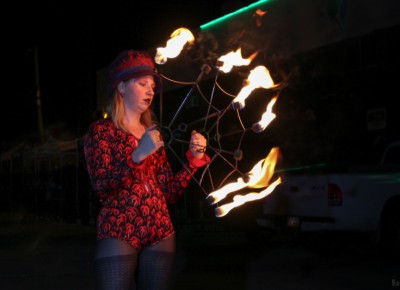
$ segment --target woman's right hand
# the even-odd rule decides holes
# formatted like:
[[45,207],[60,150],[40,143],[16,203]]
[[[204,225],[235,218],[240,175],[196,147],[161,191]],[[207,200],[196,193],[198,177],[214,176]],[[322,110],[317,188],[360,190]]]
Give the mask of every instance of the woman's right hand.
[[132,158],[133,162],[138,163],[142,162],[145,158],[153,153],[159,149],[159,148],[164,146],[164,143],[161,137],[161,136],[160,132],[156,129],[156,125],[153,125],[147,129],[146,130],[141,139],[137,147],[132,153]]
[[193,155],[194,156],[199,159],[201,159],[204,157],[207,145],[207,141],[205,137],[201,134],[194,130],[193,130],[191,134],[190,145],[189,147]]

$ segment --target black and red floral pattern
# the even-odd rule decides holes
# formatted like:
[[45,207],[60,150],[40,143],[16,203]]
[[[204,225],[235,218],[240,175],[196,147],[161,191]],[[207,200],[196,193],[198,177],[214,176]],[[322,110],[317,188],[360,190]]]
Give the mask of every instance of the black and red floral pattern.
[[189,149],[186,154],[188,162],[180,171],[174,174],[167,159],[166,153],[163,147],[139,164],[135,164],[132,160],[131,154],[138,144],[139,140],[134,136],[116,128],[110,119],[101,119],[91,124],[86,135],[84,149],[87,167],[92,186],[100,200],[101,207],[97,217],[97,239],[116,238],[127,242],[132,246],[140,250],[147,246],[158,242],[168,237],[174,233],[174,229],[169,213],[167,204],[172,204],[181,196],[198,168],[205,165],[210,159],[206,154],[203,159],[194,158]]

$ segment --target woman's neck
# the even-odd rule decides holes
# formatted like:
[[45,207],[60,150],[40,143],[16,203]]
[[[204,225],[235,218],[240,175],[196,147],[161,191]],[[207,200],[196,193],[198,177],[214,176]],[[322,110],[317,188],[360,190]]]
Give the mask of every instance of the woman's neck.
[[131,134],[140,139],[144,133],[145,131],[145,126],[141,123],[140,119],[141,115],[139,114],[125,114],[124,121],[126,127]]

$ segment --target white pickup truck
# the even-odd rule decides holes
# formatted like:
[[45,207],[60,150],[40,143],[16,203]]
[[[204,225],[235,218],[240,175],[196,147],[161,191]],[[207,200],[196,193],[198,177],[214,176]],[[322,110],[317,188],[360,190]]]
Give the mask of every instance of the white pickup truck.
[[301,169],[276,171],[282,179],[282,183],[270,195],[265,198],[262,215],[257,220],[257,224],[270,234],[289,233],[332,233],[336,234],[343,233],[362,233],[370,235],[372,242],[379,242],[386,257],[400,260],[400,140],[390,144],[384,151],[380,164],[355,168],[347,168],[345,172],[327,171],[322,167],[308,167]]

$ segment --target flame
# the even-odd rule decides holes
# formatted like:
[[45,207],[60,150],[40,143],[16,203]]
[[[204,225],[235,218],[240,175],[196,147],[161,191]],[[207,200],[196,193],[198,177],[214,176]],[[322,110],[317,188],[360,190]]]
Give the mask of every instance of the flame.
[[238,103],[242,110],[245,106],[245,101],[252,91],[257,88],[263,88],[267,89],[275,86],[274,82],[271,77],[267,68],[263,66],[258,66],[250,71],[246,84],[242,89],[237,96],[233,101],[233,103]]
[[232,183],[228,184],[213,192],[209,194],[206,198],[210,203],[210,204],[214,204],[225,198],[228,194],[234,191],[236,191],[246,187],[246,185],[242,178],[239,178],[236,183]]
[[233,51],[228,53],[228,54],[222,56],[217,60],[224,63],[223,64],[219,69],[220,70],[226,73],[230,72],[233,67],[234,66],[238,66],[249,65],[252,60],[253,60],[258,53],[258,52],[255,53],[248,58],[244,60],[241,54],[241,47],[234,52]]
[[215,204],[223,199],[232,192],[245,188],[258,188],[267,187],[271,178],[274,173],[274,169],[278,158],[279,152],[279,147],[273,147],[270,152],[266,158],[256,163],[256,164],[247,175],[248,175],[248,179],[247,183],[243,178],[238,178],[236,182],[230,183],[213,192],[208,195],[206,199],[210,201],[211,204]]
[[215,213],[217,217],[221,217],[226,215],[228,213],[234,208],[244,204],[245,203],[251,201],[257,200],[265,197],[271,193],[275,188],[275,187],[281,183],[281,179],[279,176],[277,180],[276,180],[272,183],[264,190],[258,193],[254,192],[246,194],[247,195],[235,195],[233,199],[233,202],[223,205],[215,209]]
[[272,112],[272,109],[277,100],[277,96],[273,97],[267,106],[266,110],[263,114],[260,121],[254,124],[253,123],[253,128],[255,128],[255,131],[258,132],[264,131],[266,127],[275,119],[276,116],[277,115]]
[[183,48],[186,43],[193,44],[194,40],[194,37],[190,30],[182,27],[177,29],[171,34],[170,38],[167,42],[166,47],[161,47],[157,48],[157,52],[155,58],[155,62],[158,64],[165,64],[168,58],[173,58],[177,57]]
[[[279,147],[273,147],[266,158],[259,161],[254,166],[245,176],[238,178],[236,182],[232,182],[215,191],[210,193],[206,198],[212,205],[224,199],[230,193],[246,188],[254,189],[259,188],[266,188],[258,192],[251,192],[244,195],[236,195],[232,198],[233,202],[225,204],[215,209],[215,213],[217,217],[224,216],[234,208],[242,205],[247,202],[263,198],[271,193],[281,182],[280,176],[272,184],[270,181],[274,174],[275,167],[279,153]],[[166,47],[158,47],[155,57],[156,64],[165,64],[168,58],[174,58],[178,56],[187,43],[193,44],[194,40],[193,34],[187,28],[179,28],[172,33],[167,43]],[[255,88],[263,88],[267,89],[275,86],[267,68],[263,66],[258,66],[251,71],[244,86],[232,103],[240,104],[240,109],[244,108],[246,99]],[[233,51],[219,58],[218,62],[222,64],[219,68],[220,71],[227,73],[235,66],[249,65],[252,60],[257,56],[258,52],[253,53],[249,58],[244,59],[241,54],[241,47],[234,52]],[[274,97],[268,104],[265,112],[262,116],[261,120],[253,125],[260,131],[265,129],[276,116],[272,111],[272,109],[278,97]],[[263,11],[257,11],[256,16],[260,18],[266,13]]]

